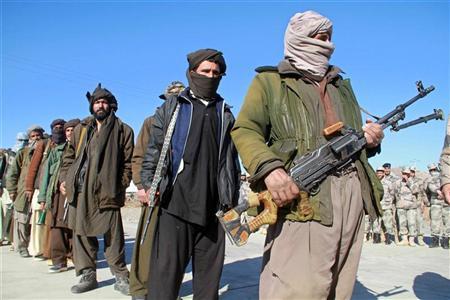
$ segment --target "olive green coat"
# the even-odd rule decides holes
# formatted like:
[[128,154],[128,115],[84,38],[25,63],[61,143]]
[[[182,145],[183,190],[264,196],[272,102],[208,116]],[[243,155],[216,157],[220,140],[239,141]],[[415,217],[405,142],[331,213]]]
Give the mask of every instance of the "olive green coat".
[[33,149],[29,147],[25,147],[17,152],[16,156],[10,168],[8,169],[6,181],[6,188],[11,196],[11,194],[15,194],[14,204],[15,210],[19,212],[26,213],[28,209],[28,204],[27,200],[25,196],[25,180],[27,176],[28,170],[33,152]]
[[[287,170],[291,167],[294,158],[314,150],[324,144],[326,140],[322,133],[324,125],[323,109],[319,94],[314,84],[303,77],[285,61],[282,61],[276,69],[272,68],[257,75],[251,84],[231,134],[244,165],[252,177],[250,179],[252,189],[259,191],[266,188],[263,181],[266,175],[276,168],[283,167]],[[333,67],[327,74],[328,79],[327,90],[337,116],[347,125],[356,129],[362,129],[362,122],[358,105],[350,84],[350,80],[344,80],[338,74],[340,70]],[[382,186],[368,162],[366,150],[362,150],[355,162],[361,184],[364,206],[367,213],[374,219],[381,213],[380,201],[382,196]],[[294,200],[289,210],[284,212],[286,218],[297,221],[307,221],[313,219],[327,225],[332,225],[332,206],[330,202],[330,180],[326,179],[320,186],[320,192],[310,198],[314,214],[305,219],[297,211],[297,206]]]

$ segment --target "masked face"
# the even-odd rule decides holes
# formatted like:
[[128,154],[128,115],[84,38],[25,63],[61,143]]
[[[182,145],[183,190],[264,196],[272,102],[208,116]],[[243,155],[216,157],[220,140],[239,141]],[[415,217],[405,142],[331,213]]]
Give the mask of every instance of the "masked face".
[[188,72],[188,77],[189,85],[191,89],[195,96],[199,97],[205,100],[211,100],[215,98],[217,91],[221,78],[221,74],[219,65],[217,63],[209,61],[204,61],[194,70]]
[[101,121],[105,120],[109,115],[110,113],[110,107],[108,101],[104,99],[99,99],[94,102],[93,107],[94,116],[96,120]]

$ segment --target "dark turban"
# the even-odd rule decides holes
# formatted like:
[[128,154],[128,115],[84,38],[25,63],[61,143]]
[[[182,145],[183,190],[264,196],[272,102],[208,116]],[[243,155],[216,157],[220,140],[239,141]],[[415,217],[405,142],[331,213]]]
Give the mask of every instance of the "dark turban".
[[64,124],[64,130],[66,130],[66,129],[71,127],[75,127],[80,123],[80,119],[76,118],[78,119],[74,119],[70,120]]
[[201,62],[206,61],[210,61],[218,64],[219,65],[221,74],[225,74],[226,70],[226,65],[224,57],[222,56],[222,52],[212,49],[201,49],[196,51],[189,54],[188,54],[187,58],[189,65],[189,71],[191,71],[195,69],[199,66]]
[[118,104],[116,99],[114,95],[108,90],[106,88],[102,88],[100,82],[92,94],[89,92],[87,92],[86,96],[88,100],[90,105],[89,108],[91,114],[93,114],[93,105],[95,101],[100,99],[104,99],[108,102],[111,109],[115,112],[116,112],[118,108]]
[[64,126],[66,122],[64,119],[55,119],[50,125],[51,130],[53,130],[53,129],[56,125],[60,125]]

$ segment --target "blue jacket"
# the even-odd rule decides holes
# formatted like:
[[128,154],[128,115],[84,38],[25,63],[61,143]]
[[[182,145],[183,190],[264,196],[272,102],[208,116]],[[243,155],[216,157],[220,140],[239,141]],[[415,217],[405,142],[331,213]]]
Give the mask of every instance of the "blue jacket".
[[[165,135],[172,115],[178,102],[180,107],[169,150],[166,157],[161,176],[162,177],[159,188],[162,201],[165,201],[167,188],[174,184],[177,179],[177,172],[184,154],[186,144],[190,129],[192,114],[192,103],[189,97],[189,87],[178,96],[174,96],[170,98],[156,111],[148,146],[144,158],[141,171],[141,180],[146,191],[150,188],[159,158]],[[216,110],[218,115],[220,132],[218,132],[220,144],[219,145],[219,155],[217,181],[219,196],[219,202],[223,208],[230,208],[236,205],[239,197],[240,175],[240,166],[236,149],[231,139],[230,132],[234,124],[235,119],[229,107],[221,97],[216,103]]]

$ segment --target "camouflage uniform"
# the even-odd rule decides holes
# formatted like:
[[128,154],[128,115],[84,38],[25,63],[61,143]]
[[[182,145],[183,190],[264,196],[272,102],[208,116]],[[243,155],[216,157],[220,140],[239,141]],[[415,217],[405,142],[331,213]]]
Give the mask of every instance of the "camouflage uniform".
[[432,242],[430,247],[434,247],[438,246],[437,240],[442,236],[441,244],[445,244],[446,241],[448,247],[448,239],[450,235],[450,207],[443,199],[439,199],[438,195],[438,191],[440,188],[440,183],[439,172],[436,170],[430,172],[431,174],[431,179],[427,187],[427,191],[430,197],[431,209],[430,207],[431,228]]
[[396,209],[395,200],[395,189],[397,182],[401,181],[401,178],[391,172],[389,175],[385,175],[384,177],[386,181],[390,182],[392,188],[394,193],[394,196],[392,208],[392,216],[393,220],[392,224],[394,233],[394,236],[395,242],[398,242],[398,227],[399,229],[398,222],[398,218],[396,218],[397,213]]
[[381,202],[381,206],[383,211],[382,221],[385,231],[387,235],[386,239],[386,243],[389,244],[393,240],[394,236],[394,225],[395,219],[394,217],[393,206],[395,194],[395,185],[390,180],[385,177],[381,181],[384,191],[383,198]]
[[[440,182],[440,188],[442,189],[445,185],[450,184],[450,114],[447,120],[446,135],[442,152],[440,158],[441,173]],[[446,231],[447,237],[441,242],[443,247],[447,249],[449,248],[448,226],[448,218],[447,221]],[[447,206],[446,210],[450,209]],[[448,217],[448,210],[447,215]]]
[[410,178],[412,182],[414,189],[413,195],[417,206],[416,211],[416,224],[417,228],[418,244],[425,247],[425,243],[423,242],[424,228],[423,209],[424,203],[423,203],[421,195],[420,195],[423,190],[423,181],[419,178],[416,176]]
[[[417,210],[416,212],[417,205],[414,198],[412,189],[413,183],[409,178],[406,182],[402,180],[397,182],[395,188],[395,193],[397,214],[399,219],[399,235],[402,236],[402,240],[401,245],[408,245],[407,236],[414,239],[417,235],[416,218]],[[416,244],[410,243],[412,246]]]

